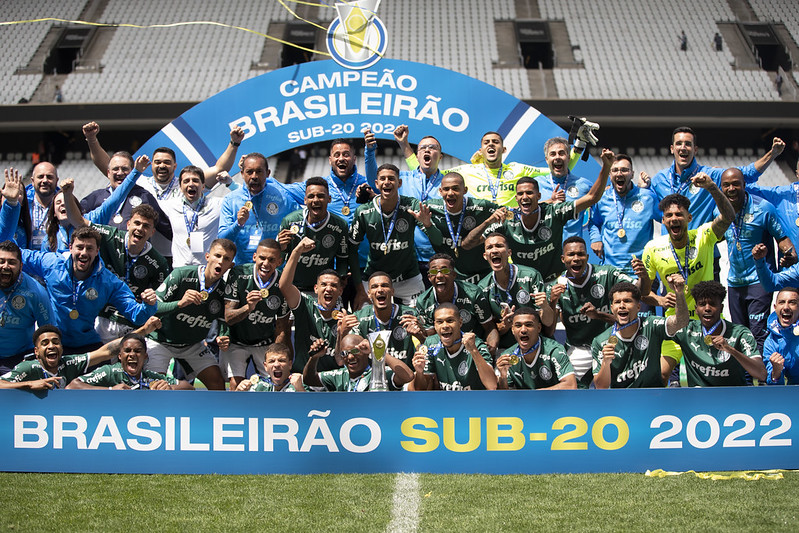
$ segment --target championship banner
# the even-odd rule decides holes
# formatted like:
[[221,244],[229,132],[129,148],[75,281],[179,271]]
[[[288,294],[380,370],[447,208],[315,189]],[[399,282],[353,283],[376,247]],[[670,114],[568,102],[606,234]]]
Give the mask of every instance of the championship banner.
[[[503,160],[545,167],[543,147],[546,140],[555,136],[569,137],[567,133],[544,115],[515,97],[483,82],[449,70],[425,64],[389,59],[383,59],[367,68],[356,70],[345,68],[332,60],[309,62],[273,71],[230,87],[187,111],[148,140],[135,155],[150,154],[159,146],[169,147],[176,151],[178,169],[190,164],[205,168],[213,166],[229,142],[229,131],[239,125],[247,133],[237,153],[259,152],[268,157],[307,144],[339,138],[362,139],[364,130],[369,129],[380,139],[393,139],[393,131],[399,124],[407,124],[410,130],[409,141],[416,144],[424,136],[432,135],[440,141],[444,153],[468,162],[477,149],[484,132],[495,131],[503,136],[507,150]],[[578,163],[573,173],[593,181],[598,176],[600,165],[590,158]]]
[[0,467],[1,471],[110,473],[235,474],[384,473],[397,472],[510,474],[640,472],[652,469],[708,471],[799,468],[798,433],[792,422],[799,414],[795,387],[742,387],[738,388],[581,391],[485,391],[386,393],[247,393],[171,391],[53,391],[43,394],[9,390],[0,391]]

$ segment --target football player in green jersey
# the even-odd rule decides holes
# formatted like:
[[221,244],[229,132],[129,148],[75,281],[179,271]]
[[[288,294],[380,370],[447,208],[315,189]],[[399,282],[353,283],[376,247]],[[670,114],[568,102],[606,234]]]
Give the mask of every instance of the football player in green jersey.
[[132,332],[125,335],[119,342],[119,359],[117,363],[100,367],[88,374],[79,377],[71,382],[66,388],[71,389],[95,389],[126,390],[136,389],[143,390],[194,390],[193,386],[184,380],[178,380],[173,377],[143,369],[147,359],[146,340],[141,335]]
[[291,252],[279,280],[279,287],[289,307],[294,314],[294,355],[293,372],[302,372],[308,360],[312,343],[321,338],[325,343],[326,354],[319,363],[322,370],[330,370],[342,366],[335,359],[335,344],[340,320],[346,315],[340,300],[344,288],[344,284],[336,271],[331,269],[325,270],[318,275],[313,296],[302,293],[293,283],[296,267],[302,255],[316,248],[314,240],[306,236],[300,242]]
[[[320,357],[325,354],[324,345],[320,339],[314,342],[310,349],[312,355],[303,371],[303,382],[307,387],[317,390],[352,392],[362,392],[370,389],[372,376],[371,359],[371,347],[368,340],[358,335],[350,334],[344,336],[338,343],[338,349],[345,366],[343,368],[322,372],[317,372],[317,362]],[[386,366],[386,376],[393,389],[399,390],[414,377],[408,366],[386,352],[385,356]]]
[[270,392],[293,392],[304,391],[301,373],[290,373],[293,361],[289,347],[282,343],[276,342],[266,347],[264,363],[265,373],[257,373],[239,383],[235,391]]
[[349,256],[347,237],[349,228],[346,220],[329,212],[328,207],[331,200],[328,183],[324,178],[316,176],[306,180],[305,185],[304,208],[290,213],[282,220],[277,238],[284,253],[292,251],[303,237],[307,236],[313,239],[317,245],[313,252],[302,257],[295,273],[295,285],[304,293],[312,292],[320,271],[334,267],[342,278],[347,275],[349,269],[360,269],[356,255]]
[[751,331],[744,326],[721,319],[726,289],[721,283],[714,281],[701,281],[690,289],[696,305],[696,314],[700,320],[691,320],[688,326],[677,332],[673,340],[680,346],[685,366],[688,386],[743,386],[747,384],[745,372],[762,383],[766,380],[767,374],[763,359],[758,350],[756,341]]
[[224,335],[229,329],[230,347],[220,353],[220,367],[230,381],[230,390],[236,390],[238,383],[244,379],[249,361],[252,360],[257,373],[264,374],[265,370],[262,364],[264,347],[274,342],[291,345],[291,328],[289,320],[289,308],[278,286],[279,273],[276,269],[282,261],[280,244],[273,239],[265,239],[260,242],[253,255],[253,263],[233,267],[229,273],[225,289],[225,325],[222,329]]
[[[116,339],[89,353],[72,355],[63,355],[64,349],[61,340],[61,331],[54,325],[45,325],[38,328],[33,334],[34,354],[37,359],[24,361],[16,365],[14,369],[0,377],[0,388],[26,389],[33,391],[47,390],[55,388],[64,388],[94,365],[111,358],[120,347],[120,339]],[[145,335],[161,326],[160,320],[156,317],[150,317],[135,333]]]
[[611,309],[615,319],[613,326],[594,339],[592,346],[594,385],[598,388],[619,388],[664,387],[678,360],[667,354],[662,354],[661,345],[663,340],[672,338],[678,331],[688,325],[690,319],[685,298],[685,280],[681,275],[675,273],[666,278],[676,296],[676,314],[669,317],[649,316],[642,321],[639,316],[641,293],[636,285],[626,282],[617,283],[610,291]]
[[497,386],[497,377],[492,366],[492,357],[484,343],[476,337],[473,332],[465,333],[461,332],[462,322],[458,308],[452,303],[444,302],[435,310],[434,323],[436,334],[427,338],[424,344],[418,347],[413,358],[414,376],[413,381],[409,386],[409,390],[495,390]]
[[542,202],[539,184],[534,179],[527,177],[519,179],[515,189],[515,196],[519,209],[505,208],[495,211],[490,218],[474,228],[463,241],[463,248],[470,249],[476,247],[491,233],[501,233],[507,237],[512,253],[513,263],[533,267],[539,270],[545,281],[553,281],[562,271],[560,258],[565,225],[601,199],[615,154],[611,150],[603,149],[601,158],[603,163],[599,176],[587,193],[573,201],[552,203]]
[[498,389],[577,389],[577,382],[572,365],[562,345],[551,339],[541,336],[540,318],[535,310],[529,307],[522,307],[515,311],[512,321],[512,331],[517,343],[497,358],[496,367],[498,375]]

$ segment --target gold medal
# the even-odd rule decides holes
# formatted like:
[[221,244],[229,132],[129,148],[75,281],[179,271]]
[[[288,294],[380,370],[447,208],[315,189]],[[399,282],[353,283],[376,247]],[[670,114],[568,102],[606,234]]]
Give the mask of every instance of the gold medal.
[[299,225],[295,224],[292,224],[290,227],[290,231],[291,233],[296,235],[299,234],[300,230],[300,229]]
[[200,292],[200,296],[202,301],[206,301],[208,299],[209,295],[210,294],[206,291],[204,290]]
[[190,237],[187,237],[186,242],[187,246],[190,246],[191,245],[191,241]]
[[513,210],[509,209],[508,209],[505,216],[506,220],[513,220],[515,217],[515,213]]
[[742,250],[742,246],[741,246],[740,242],[736,242],[736,247],[738,251],[741,251]]
[[615,346],[617,345],[619,340],[618,337],[614,336],[610,336],[607,341],[607,344],[610,344],[611,346]]
[[510,363],[511,365],[515,365],[519,363],[520,359],[519,358],[516,354],[512,354],[510,357]]
[[794,325],[793,332],[794,336],[799,336],[799,325],[795,326]]
[[458,258],[459,256],[459,251],[456,247],[454,250],[454,254],[455,258]]
[[263,288],[259,291],[262,299],[264,299],[268,297],[269,295],[269,291],[267,288]]
[[383,253],[387,253],[388,249],[388,245],[387,243],[383,243],[382,245],[381,243],[380,249]]
[[712,346],[713,344],[713,339],[711,335],[705,335],[703,341],[704,339],[704,343],[708,346]]
[[796,225],[799,226],[799,217],[798,217],[795,222]]
[[122,223],[123,219],[122,215],[120,214],[116,214],[113,218],[113,222],[116,224],[118,224]]
[[622,239],[623,238],[626,236],[626,232],[623,228],[619,228],[617,232],[617,234],[618,238]]
[[251,210],[253,207],[253,203],[250,201],[246,201],[244,204],[244,208],[248,210]]
[[427,345],[420,345],[417,350],[420,354],[426,355],[428,353],[428,349]]
[[331,314],[331,318],[335,320],[337,320],[342,316],[342,312],[338,310],[333,310]]
[[351,211],[349,207],[349,206],[346,205],[342,207],[341,211],[342,215],[347,216],[349,215]]
[[69,317],[74,320],[78,318],[79,318],[79,312],[76,310],[78,309],[72,309],[69,313]]
[[252,386],[256,385],[260,380],[260,376],[257,374],[255,374],[250,377],[250,382]]

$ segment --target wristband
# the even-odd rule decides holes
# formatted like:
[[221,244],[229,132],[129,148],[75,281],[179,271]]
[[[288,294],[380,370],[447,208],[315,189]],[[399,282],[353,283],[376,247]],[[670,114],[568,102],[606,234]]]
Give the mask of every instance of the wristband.
[[241,143],[239,141],[238,143],[231,140],[230,143],[231,145],[235,147],[239,147]]

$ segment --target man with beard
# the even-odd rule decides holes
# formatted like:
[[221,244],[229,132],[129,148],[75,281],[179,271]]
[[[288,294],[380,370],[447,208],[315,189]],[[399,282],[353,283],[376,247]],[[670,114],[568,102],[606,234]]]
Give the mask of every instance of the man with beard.
[[691,320],[688,325],[674,335],[674,340],[681,348],[687,376],[688,387],[729,386],[747,386],[747,374],[761,382],[766,381],[766,371],[761,354],[751,331],[743,326],[721,318],[726,291],[723,285],[715,281],[703,281],[696,284],[691,290],[692,296],[697,305],[695,310],[698,320]]
[[492,357],[485,344],[472,333],[461,333],[462,322],[458,308],[454,304],[447,302],[440,305],[435,311],[434,324],[436,334],[427,338],[424,344],[418,347],[413,358],[414,377],[408,390],[496,390],[498,381],[492,365]]
[[623,270],[627,275],[633,275],[632,258],[641,256],[645,246],[654,236],[654,221],[663,218],[657,207],[657,200],[653,192],[647,188],[641,188],[633,183],[633,164],[631,158],[624,154],[617,154],[610,169],[610,184],[600,200],[592,209],[589,224],[591,247],[597,257],[604,260],[604,264],[614,266]]
[[765,243],[772,251],[768,257],[772,266],[774,265],[773,240],[776,240],[781,251],[787,255],[793,255],[794,247],[778,220],[775,208],[772,204],[758,196],[748,194],[745,190],[744,176],[738,168],[730,168],[723,172],[721,179],[721,189],[732,205],[735,212],[735,218],[725,233],[729,262],[729,271],[727,276],[730,316],[733,322],[749,329],[757,341],[758,347],[761,351],[768,333],[766,323],[773,294],[760,284],[754,263],[751,258],[753,248],[760,243]]
[[[294,284],[294,278],[298,264],[302,255],[315,249],[316,244],[312,238],[305,236],[291,252],[279,280],[279,287],[294,315],[294,352],[295,356],[292,371],[301,373],[306,366],[312,345],[319,339],[324,343],[325,354],[321,358],[319,365],[322,370],[331,370],[340,366],[335,359],[335,347],[339,322],[346,315],[342,308],[340,300],[343,289],[342,280],[335,270],[328,269],[319,273],[314,289],[314,296],[303,294]],[[318,351],[321,346],[315,346]]]
[[769,318],[769,336],[764,346],[764,359],[767,375],[767,384],[783,384],[794,385],[799,384],[799,289],[792,287],[786,287],[778,293],[774,306],[775,311]]
[[680,273],[669,275],[666,280],[675,296],[676,313],[668,317],[649,316],[641,320],[639,316],[641,292],[634,284],[623,282],[616,284],[610,291],[611,308],[614,318],[614,325],[593,340],[592,347],[594,382],[596,388],[623,388],[664,387],[679,359],[662,352],[661,345],[664,340],[672,337],[689,323],[689,316],[685,298],[685,281]]
[[[155,197],[162,209],[165,209],[165,201],[174,198],[180,198],[181,194],[177,179],[174,174],[177,166],[175,152],[170,147],[159,147],[154,150],[152,158],[152,176],[141,176],[136,183]],[[230,133],[231,140],[215,165],[203,171],[205,186],[210,189],[216,184],[217,176],[231,169],[236,159],[237,150],[244,136],[244,130],[237,126]],[[101,147],[97,138],[100,128],[96,122],[90,122],[82,128],[95,166],[105,174],[109,166],[110,159],[107,152]],[[171,244],[169,240],[158,234],[154,238],[153,246],[169,261],[172,259]]]
[[51,252],[22,251],[23,267],[25,272],[45,280],[48,293],[55,309],[55,324],[63,333],[64,349],[66,354],[82,353],[98,348],[101,344],[100,336],[94,329],[95,319],[106,306],[111,305],[125,318],[134,324],[141,324],[156,312],[156,293],[150,287],[139,294],[140,303],[126,284],[107,268],[98,257],[103,236],[95,229],[90,227],[82,227],[75,230],[71,236],[69,253],[63,255]]
[[568,221],[576,218],[583,211],[598,202],[602,196],[614,156],[613,152],[603,149],[602,156],[603,166],[598,178],[587,194],[574,201],[552,203],[542,202],[538,182],[531,178],[521,178],[516,185],[516,198],[519,205],[518,209],[502,209],[497,211],[487,220],[470,232],[463,245],[467,249],[477,246],[491,233],[500,233],[506,236],[511,248],[514,263],[540,269],[545,281],[553,281],[562,271],[562,264],[559,260],[562,250],[563,237]]
[[219,223],[218,237],[231,240],[236,244],[237,252],[235,260],[240,265],[250,260],[260,241],[267,238],[276,238],[280,224],[284,217],[297,208],[297,204],[286,196],[283,190],[274,179],[269,178],[270,172],[266,157],[259,153],[251,153],[244,158],[242,166],[242,175],[246,185],[230,193],[223,199]]
[[[610,311],[610,300],[609,295],[611,288],[620,282],[631,282],[635,281],[619,269],[611,266],[589,264],[585,240],[580,237],[574,236],[564,240],[561,260],[567,271],[548,289],[550,304],[557,307],[566,333],[566,351],[573,367],[580,388],[588,388],[593,380],[592,367],[591,342],[614,323],[614,318]],[[634,265],[640,278],[646,276],[646,270],[641,260],[635,259]],[[640,280],[635,280],[636,286],[640,286]]]
[[182,266],[203,264],[206,251],[217,237],[223,198],[204,194],[205,190],[203,183],[204,175],[201,168],[191,165],[183,168],[179,173],[178,182],[181,194],[164,201],[164,211],[169,218],[174,236],[171,244],[172,264],[174,268]]
[[[231,268],[236,252],[235,244],[225,239],[216,239],[206,254],[206,265],[180,267],[172,271],[157,291],[158,299],[158,315],[163,323],[163,327],[152,333],[147,340],[148,361],[145,368],[165,375],[172,357],[183,367],[188,378],[198,377],[209,390],[226,390],[218,363],[205,342],[214,320],[224,318],[223,295],[225,291],[224,274]],[[225,349],[224,343],[220,343],[220,348]]]
[[194,390],[193,386],[184,380],[178,380],[173,377],[143,369],[147,359],[146,339],[139,334],[131,332],[119,339],[118,362],[100,367],[88,374],[80,376],[68,384],[67,389],[82,389],[86,390],[97,389],[122,390]]
[[[138,185],[134,185],[120,204],[107,224],[119,230],[125,231],[127,222],[130,218],[132,209],[140,205],[150,205],[158,214],[158,224],[155,230],[168,239],[172,239],[172,231],[169,220],[164,214],[154,196],[145,189]],[[128,152],[121,151],[114,154],[111,158],[106,172],[109,182],[108,187],[98,189],[90,193],[79,202],[83,212],[87,213],[97,208],[110,197],[114,190],[123,183],[134,167],[134,160]]]
[[485,341],[492,353],[496,350],[499,340],[499,336],[493,318],[490,305],[485,295],[477,285],[456,279],[453,259],[448,254],[436,253],[429,262],[428,279],[431,285],[416,301],[416,308],[419,314],[420,325],[424,328],[425,335],[431,335],[435,333],[433,325],[435,309],[442,303],[451,302],[458,307],[463,323],[463,332],[474,332]]
[[[0,376],[0,388],[12,388],[36,391],[57,388],[64,388],[75,379],[85,373],[92,366],[109,359],[117,352],[121,339],[116,339],[90,352],[77,355],[65,355],[62,343],[62,335],[60,329],[52,325],[39,326],[33,335],[33,342],[35,359],[21,362],[12,370]],[[136,330],[137,334],[145,335],[160,326],[160,321],[152,316],[144,325]]]
[[491,265],[492,273],[482,279],[478,285],[490,305],[493,318],[500,337],[498,347],[504,349],[513,345],[515,341],[510,330],[510,321],[516,308],[524,306],[532,306],[539,312],[543,326],[550,329],[555,326],[556,316],[547,299],[541,274],[535,268],[509,263],[510,251],[507,237],[499,233],[491,233],[486,237],[484,249],[484,259]]
[[[311,356],[303,370],[303,383],[313,390],[320,390],[346,392],[362,392],[370,390],[372,384],[371,347],[368,340],[358,335],[350,334],[342,338],[339,346],[344,364],[343,368],[321,372],[317,372],[317,362],[325,353],[324,345],[321,339],[317,340],[311,347]],[[401,361],[386,352],[385,357],[387,381],[391,390],[399,390],[413,378],[413,372]]]
[[370,333],[378,332],[384,330],[390,332],[386,347],[386,353],[401,361],[410,367],[414,349],[413,336],[420,342],[424,342],[425,336],[416,320],[417,314],[415,309],[393,302],[394,291],[390,276],[386,273],[378,271],[370,276],[368,282],[368,297],[370,302],[352,315],[347,315],[342,319],[345,323],[344,330],[351,330],[355,334],[368,339]]
[[245,379],[248,363],[251,359],[258,374],[265,375],[263,352],[265,346],[275,343],[288,346],[291,341],[291,330],[289,320],[289,308],[278,286],[279,273],[276,268],[282,263],[280,244],[273,239],[265,239],[259,243],[250,263],[233,267],[228,276],[225,292],[225,322],[227,328],[223,327],[223,336],[229,328],[230,348],[220,353],[220,366],[230,382],[229,390],[235,390],[240,382]]
[[292,363],[293,362],[290,349],[287,345],[280,343],[275,343],[266,347],[264,364],[265,372],[255,374],[239,383],[235,390],[239,391],[262,392],[293,392],[304,391],[301,373],[291,373]]
[[[442,237],[437,228],[432,225],[429,209],[414,198],[400,196],[398,190],[402,183],[399,177],[399,168],[390,164],[383,164],[378,170],[376,185],[380,195],[358,208],[349,232],[350,254],[356,253],[358,247],[363,240],[369,240],[369,255],[364,274],[368,276],[377,271],[385,271],[391,276],[396,298],[406,305],[413,305],[416,297],[423,291],[424,287],[416,256],[413,228],[417,225],[430,236],[432,242],[440,242]],[[360,271],[356,271],[352,274],[357,287],[361,282]],[[359,290],[365,292],[363,285]]]
[[458,172],[448,172],[441,180],[439,191],[440,198],[429,199],[426,203],[431,213],[431,221],[443,236],[440,244],[431,245],[437,254],[445,253],[454,258],[454,268],[459,278],[475,284],[491,271],[482,257],[482,251],[478,246],[467,249],[463,246],[463,241],[471,230],[482,224],[500,207],[489,200],[478,199],[466,196],[468,191],[463,178]]
[[42,326],[50,323],[54,318],[54,312],[46,289],[29,276],[22,273],[22,256],[20,248],[11,240],[0,241],[0,374],[6,373],[22,361],[25,355],[31,353],[33,346],[31,339],[36,323]]
[[[647,271],[648,279],[642,280],[641,293],[645,296],[650,293],[651,282],[658,274],[662,280],[675,273],[681,274],[689,290],[698,282],[712,280],[713,276],[715,243],[722,239],[727,229],[734,220],[734,209],[729,201],[708,175],[701,172],[691,178],[693,186],[709,191],[719,209],[720,214],[711,222],[705,224],[694,230],[688,229],[693,216],[689,213],[690,201],[684,196],[677,194],[669,195],[660,202],[659,208],[663,214],[662,223],[668,233],[658,237],[648,243],[644,250],[643,261]],[[664,296],[651,295],[658,305],[664,308],[666,317],[674,315],[675,296],[671,290]],[[679,347],[671,341],[665,341],[663,347],[663,354],[679,362],[680,356]],[[689,313],[692,318],[695,305],[690,293],[687,298]]]
[[498,389],[531,389],[535,390],[554,389],[577,389],[577,384],[573,368],[563,346],[551,339],[542,337],[540,320],[536,311],[528,307],[522,307],[515,311],[512,321],[512,331],[517,343],[497,358]]
[[32,226],[30,249],[35,250],[40,250],[43,242],[47,239],[46,224],[50,207],[57,192],[58,175],[55,166],[48,162],[43,162],[36,165],[33,170],[31,184],[26,187],[26,191]]
[[294,283],[303,293],[311,292],[321,271],[334,268],[343,279],[351,268],[354,271],[360,269],[357,257],[350,257],[347,238],[349,229],[346,220],[329,212],[328,207],[331,200],[327,181],[320,177],[311,177],[306,182],[304,202],[305,207],[289,214],[282,221],[277,239],[283,252],[292,250],[297,246],[303,237],[307,236],[314,240],[316,246],[313,252],[302,257],[297,267]]

